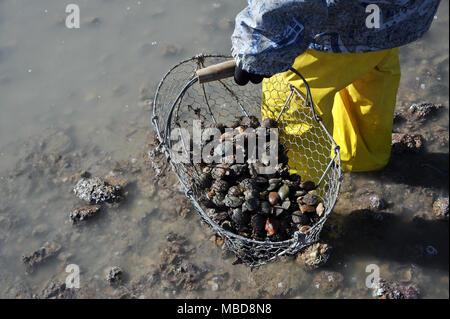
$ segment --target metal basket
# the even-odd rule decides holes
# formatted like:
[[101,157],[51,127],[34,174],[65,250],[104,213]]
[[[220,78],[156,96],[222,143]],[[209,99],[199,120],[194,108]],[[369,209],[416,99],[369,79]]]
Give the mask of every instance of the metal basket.
[[[241,262],[251,267],[256,267],[275,260],[284,255],[295,255],[303,248],[318,241],[320,233],[327,218],[332,211],[337,200],[342,178],[340,162],[339,148],[315,112],[311,94],[307,83],[298,71],[292,70],[305,82],[306,94],[302,94],[294,87],[284,82],[280,76],[272,77],[263,92],[260,85],[249,84],[245,86],[237,86],[232,78],[228,78],[201,84],[197,81],[196,72],[200,69],[229,60],[230,56],[218,55],[199,55],[192,58],[182,61],[170,69],[159,83],[154,99],[152,121],[161,149],[167,157],[173,170],[184,188],[186,196],[192,203],[202,220],[212,228],[215,233],[223,239],[226,249],[232,251]],[[252,240],[225,230],[208,217],[199,201],[199,194],[195,191],[194,178],[198,176],[193,163],[180,163],[172,161],[170,157],[172,144],[169,137],[173,128],[182,127],[192,131],[192,121],[200,119],[206,123],[229,123],[238,115],[246,116],[253,115],[261,118],[262,112],[278,120],[282,124],[293,119],[300,124],[293,128],[306,133],[284,131],[284,126],[280,124],[280,142],[288,146],[297,145],[296,151],[289,150],[288,155],[302,163],[302,178],[311,178],[316,184],[316,192],[326,208],[324,216],[304,234],[298,231],[288,240],[277,242]]]

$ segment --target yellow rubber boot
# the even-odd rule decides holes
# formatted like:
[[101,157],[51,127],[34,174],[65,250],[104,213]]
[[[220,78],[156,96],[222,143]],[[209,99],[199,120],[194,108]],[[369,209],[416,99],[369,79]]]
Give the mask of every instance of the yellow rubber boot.
[[[312,50],[308,50],[297,58],[293,67],[301,73],[309,83],[317,114],[321,117],[326,128],[340,148],[342,168],[348,171],[368,171],[381,169],[386,165],[390,156],[393,116],[401,73],[398,55],[398,48],[366,53],[329,53]],[[280,138],[289,150],[289,164],[291,171],[306,175],[315,181],[323,167],[314,167],[313,163],[330,161],[319,158],[323,147],[330,147],[325,135],[311,125],[311,119],[305,117],[306,112],[299,112],[305,105],[295,97],[288,105],[279,120]],[[305,96],[306,90],[302,80],[294,72],[288,71],[264,80],[263,87],[262,116],[277,118],[290,93],[289,85],[293,85]],[[328,149],[328,154],[332,154],[332,149]]]

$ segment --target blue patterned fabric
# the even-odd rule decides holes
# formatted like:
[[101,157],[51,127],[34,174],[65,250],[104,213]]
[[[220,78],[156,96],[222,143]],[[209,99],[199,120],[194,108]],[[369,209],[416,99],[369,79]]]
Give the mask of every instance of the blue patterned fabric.
[[[237,15],[235,29],[232,38],[232,54],[239,66],[247,72],[264,75],[271,75],[288,70],[296,58],[308,48],[327,52],[342,53],[357,53],[383,50],[401,46],[416,40],[422,36],[430,27],[438,7],[440,0],[288,0],[248,0],[248,6]],[[379,9],[380,23],[378,28],[368,28],[366,21],[373,22],[374,10],[367,6],[375,4]]]

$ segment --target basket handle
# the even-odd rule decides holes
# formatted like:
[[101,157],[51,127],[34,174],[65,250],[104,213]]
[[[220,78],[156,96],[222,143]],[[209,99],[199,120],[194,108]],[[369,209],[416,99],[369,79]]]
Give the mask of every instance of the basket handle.
[[232,59],[224,62],[209,66],[205,68],[199,69],[196,73],[197,78],[199,83],[205,83],[219,80],[230,77],[234,75],[235,68],[236,66],[235,61]]

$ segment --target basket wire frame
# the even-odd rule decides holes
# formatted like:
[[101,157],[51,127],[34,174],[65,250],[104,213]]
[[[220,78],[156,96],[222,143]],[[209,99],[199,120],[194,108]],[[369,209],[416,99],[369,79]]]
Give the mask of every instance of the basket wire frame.
[[[180,62],[174,66],[164,75],[157,88],[153,103],[152,122],[160,149],[166,156],[173,170],[183,187],[186,197],[190,200],[203,222],[210,226],[215,234],[222,238],[226,249],[232,251],[241,262],[253,268],[273,261],[284,255],[295,255],[302,249],[318,241],[323,226],[337,201],[342,179],[342,175],[339,148],[315,111],[312,97],[308,84],[301,74],[295,70],[290,70],[303,80],[306,90],[306,97],[296,88],[275,76],[270,80],[278,82],[264,86],[249,84],[243,87],[236,85],[233,79],[226,79],[197,85],[196,71],[201,68],[228,60],[230,56],[201,54]],[[316,182],[316,193],[322,201],[326,209],[323,217],[305,233],[297,232],[288,240],[277,242],[253,240],[225,230],[211,219],[199,201],[200,191],[196,189],[194,181],[199,173],[193,163],[181,163],[171,160],[172,143],[170,138],[173,128],[184,128],[192,132],[192,120],[201,120],[205,125],[220,122],[225,124],[229,123],[237,116],[257,116],[261,121],[261,114],[278,119],[281,143],[292,146],[292,140],[305,139],[306,134],[287,132],[284,119],[294,114],[295,119],[301,119],[313,134],[312,143],[318,149],[308,153],[315,155],[314,174],[306,172],[299,173],[304,178],[306,174]],[[303,149],[310,149],[304,147],[297,150],[287,154],[294,157]],[[309,159],[302,154],[304,167],[308,167]],[[278,106],[274,108],[267,105],[274,102]],[[189,152],[186,144],[183,144],[184,152]],[[184,143],[184,137],[179,138]],[[327,145],[315,145],[319,143]]]

